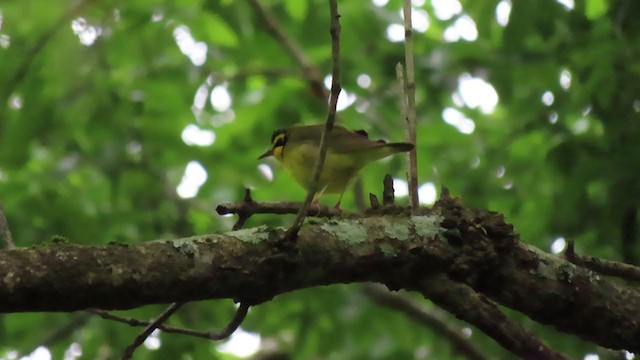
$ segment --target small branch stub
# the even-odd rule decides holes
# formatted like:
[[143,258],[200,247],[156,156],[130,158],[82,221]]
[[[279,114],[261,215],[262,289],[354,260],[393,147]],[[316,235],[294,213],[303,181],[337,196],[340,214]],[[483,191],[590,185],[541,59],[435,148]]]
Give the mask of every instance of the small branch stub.
[[383,204],[386,205],[394,205],[395,199],[393,183],[393,179],[391,175],[387,174],[384,178],[383,184],[384,188],[383,189]]
[[370,205],[371,209],[377,209],[381,206],[380,205],[378,198],[372,193],[369,194]]

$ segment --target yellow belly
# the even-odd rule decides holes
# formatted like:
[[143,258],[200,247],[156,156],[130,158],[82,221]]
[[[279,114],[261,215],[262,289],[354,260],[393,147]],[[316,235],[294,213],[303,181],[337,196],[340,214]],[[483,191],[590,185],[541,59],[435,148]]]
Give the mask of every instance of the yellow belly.
[[[319,181],[317,191],[322,191],[324,188],[324,193],[342,193],[363,165],[352,156],[344,154],[339,154],[328,151],[325,160],[322,172]],[[287,148],[283,156],[280,160],[285,168],[289,171],[296,181],[307,190],[311,181],[318,151],[317,147],[304,144],[291,148]]]

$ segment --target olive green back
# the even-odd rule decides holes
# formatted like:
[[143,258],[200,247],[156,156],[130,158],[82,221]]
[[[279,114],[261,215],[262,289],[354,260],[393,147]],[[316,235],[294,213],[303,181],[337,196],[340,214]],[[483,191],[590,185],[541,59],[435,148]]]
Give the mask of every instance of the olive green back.
[[[365,162],[373,161],[400,152],[410,151],[414,146],[408,143],[386,143],[383,141],[375,141],[368,138],[365,133],[353,132],[341,126],[335,125],[329,135],[327,151],[338,154],[348,154],[358,158],[358,160]],[[310,143],[314,146],[319,146],[320,140],[324,125],[311,125],[309,126],[293,126],[288,129],[288,144]]]

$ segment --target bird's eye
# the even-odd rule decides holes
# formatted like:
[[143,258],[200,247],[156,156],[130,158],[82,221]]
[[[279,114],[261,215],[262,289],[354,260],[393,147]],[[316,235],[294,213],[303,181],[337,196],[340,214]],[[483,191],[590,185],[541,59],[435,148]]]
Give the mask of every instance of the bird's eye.
[[280,147],[285,145],[286,141],[286,136],[283,134],[279,135],[275,138],[275,139],[273,147],[274,148]]

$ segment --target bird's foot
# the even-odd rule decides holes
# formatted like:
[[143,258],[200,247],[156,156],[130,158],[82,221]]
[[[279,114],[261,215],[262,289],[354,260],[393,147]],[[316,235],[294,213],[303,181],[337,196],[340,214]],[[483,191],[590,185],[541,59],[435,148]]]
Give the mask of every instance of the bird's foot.
[[[310,209],[313,208],[317,209],[317,211],[315,215],[311,215],[313,216],[317,216],[316,217],[320,215],[321,213],[321,205],[319,199],[316,199],[311,202]],[[309,213],[311,214],[311,212]]]

